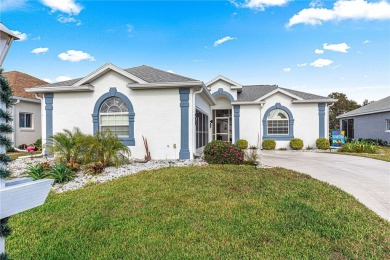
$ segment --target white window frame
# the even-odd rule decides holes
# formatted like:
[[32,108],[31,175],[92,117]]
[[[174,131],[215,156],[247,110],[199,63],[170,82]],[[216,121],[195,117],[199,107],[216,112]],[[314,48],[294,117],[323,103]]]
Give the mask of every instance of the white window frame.
[[[122,102],[126,105],[122,99],[118,97],[109,97],[111,98],[107,98],[102,104],[99,110],[99,131],[102,131],[102,127],[109,127],[107,128],[116,127],[125,126],[129,128],[130,127],[128,119],[129,112],[108,112],[110,113],[105,112],[101,112],[103,105],[108,100],[113,98],[122,100]],[[126,124],[120,124],[116,125],[104,124],[102,122],[103,120],[101,119],[105,116],[118,116],[116,115],[125,116],[126,116],[127,120],[126,119]],[[128,130],[126,135],[118,135],[118,137],[129,137]],[[114,134],[116,133],[114,132],[113,132]]]
[[[19,112],[19,128],[22,129],[33,129],[33,113],[27,112]],[[30,115],[30,126],[26,126],[27,124],[27,115]],[[23,126],[21,126],[21,115],[24,114],[24,117]]]
[[390,132],[390,119],[387,119],[385,120],[386,124],[385,132]]
[[[287,113],[283,110],[279,108],[276,108],[269,113],[267,117],[267,125],[266,123],[267,131],[267,135],[272,136],[278,135],[287,136],[290,134],[289,123],[289,117],[288,113]],[[287,126],[282,128],[288,128],[287,129],[287,133],[270,133],[269,130],[269,122],[271,121],[287,121]],[[288,118],[282,119],[269,119],[270,114],[275,110],[279,110]],[[271,127],[274,128],[276,127]],[[277,126],[276,128],[278,128]],[[283,127],[279,127],[281,128]]]

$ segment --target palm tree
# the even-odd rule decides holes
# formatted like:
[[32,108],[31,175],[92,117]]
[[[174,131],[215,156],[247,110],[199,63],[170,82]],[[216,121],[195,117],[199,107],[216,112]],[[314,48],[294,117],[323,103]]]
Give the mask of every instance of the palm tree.
[[75,127],[72,131],[65,129],[63,133],[58,133],[49,138],[53,144],[50,150],[56,154],[56,159],[62,162],[68,163],[69,162],[80,162],[81,159],[80,156],[86,148],[82,146],[83,140],[86,136],[81,132],[79,128]]

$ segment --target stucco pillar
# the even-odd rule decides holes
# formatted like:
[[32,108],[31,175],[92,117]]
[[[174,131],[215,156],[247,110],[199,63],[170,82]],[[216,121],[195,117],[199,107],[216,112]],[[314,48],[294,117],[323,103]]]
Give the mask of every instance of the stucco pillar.
[[319,103],[318,106],[319,124],[319,137],[321,138],[325,138],[325,105],[327,104],[323,103]]
[[236,144],[240,137],[240,120],[239,122],[240,116],[240,105],[233,105],[234,117],[234,129],[235,133],[234,134],[234,144],[235,142]]
[[179,89],[180,98],[181,118],[181,145],[179,155],[179,159],[183,160],[184,159],[190,159],[189,142],[189,97],[190,89],[188,88],[182,88],[184,89]]
[[52,144],[50,140],[50,139],[53,135],[53,102],[54,94],[52,93],[45,93],[44,96],[45,104],[46,124],[46,145],[43,152],[45,154],[47,154]]

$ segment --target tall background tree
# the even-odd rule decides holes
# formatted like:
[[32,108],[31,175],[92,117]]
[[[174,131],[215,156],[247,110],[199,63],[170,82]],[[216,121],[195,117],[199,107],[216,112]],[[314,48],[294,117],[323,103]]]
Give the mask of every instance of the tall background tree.
[[339,129],[339,121],[336,117],[342,114],[358,108],[361,107],[357,102],[353,100],[349,100],[346,95],[347,94],[336,92],[334,92],[330,94],[329,93],[328,97],[336,99],[338,99],[338,101],[334,103],[334,105],[330,107],[329,112],[329,126],[330,130],[335,129]]

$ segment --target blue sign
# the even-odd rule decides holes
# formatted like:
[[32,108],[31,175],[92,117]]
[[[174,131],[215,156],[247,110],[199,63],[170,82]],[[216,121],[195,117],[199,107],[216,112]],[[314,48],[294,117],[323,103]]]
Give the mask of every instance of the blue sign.
[[332,130],[332,145],[330,146],[336,147],[340,147],[344,145],[345,143],[345,135],[344,131],[336,130]]

